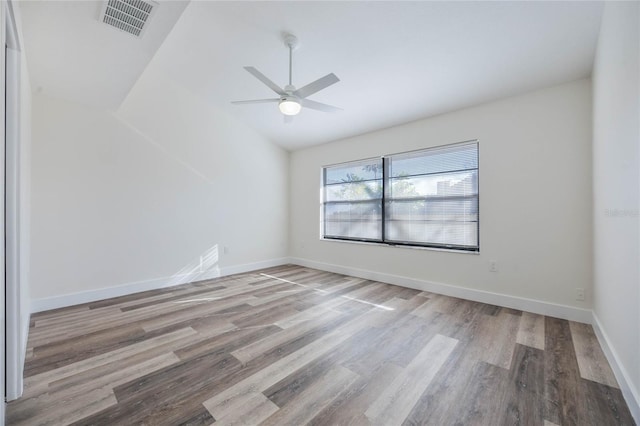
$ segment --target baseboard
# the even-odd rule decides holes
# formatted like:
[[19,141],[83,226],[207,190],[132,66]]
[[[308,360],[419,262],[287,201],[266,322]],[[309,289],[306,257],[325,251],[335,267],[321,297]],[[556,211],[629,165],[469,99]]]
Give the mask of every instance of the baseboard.
[[221,268],[221,276],[227,276],[242,273],[248,272],[261,269],[284,265],[290,263],[290,258],[286,257],[281,258],[273,259],[246,264],[237,265],[229,266]]
[[640,392],[635,388],[625,367],[620,361],[616,351],[597,316],[595,312],[592,312],[592,326],[597,338],[614,373],[618,383],[636,424],[640,425]]
[[515,309],[568,320],[590,324],[592,319],[590,310],[536,300],[501,294],[440,283],[366,270],[325,263],[299,258],[291,258],[290,262],[297,265],[362,278],[445,295]]
[[282,265],[289,263],[289,258],[276,258],[252,263],[212,268],[206,271],[195,273],[184,274],[128,283],[110,287],[37,299],[31,299],[31,309],[32,313],[76,305],[106,299],[152,290],[170,287],[178,285],[246,272],[259,269]]
[[128,283],[116,286],[38,299],[31,299],[31,313],[65,307],[151,290],[164,288],[184,284],[190,282],[198,281],[292,263],[298,265],[402,286],[435,293],[472,300],[564,319],[586,323],[592,323],[592,311],[564,305],[473,289],[401,276],[331,264],[299,258],[279,258],[245,264],[216,268],[197,274],[187,274]]

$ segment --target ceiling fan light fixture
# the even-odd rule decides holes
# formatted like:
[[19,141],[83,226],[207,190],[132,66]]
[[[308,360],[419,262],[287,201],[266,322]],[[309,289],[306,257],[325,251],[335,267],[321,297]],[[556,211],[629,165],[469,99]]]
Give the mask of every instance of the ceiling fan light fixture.
[[[296,37],[290,34],[284,34],[285,45],[289,48],[289,78],[288,83],[283,89],[255,68],[251,66],[245,66],[244,69],[255,77],[277,94],[279,98],[259,99],[240,101],[232,101],[233,104],[278,103],[279,110],[285,117],[285,122],[292,122],[289,118],[300,113],[303,104],[305,108],[326,112],[335,112],[341,109],[308,99],[308,97],[340,81],[333,73],[328,74],[298,89],[292,83],[292,77],[293,51],[298,45]],[[141,0],[117,0],[120,1],[143,1]]]
[[290,98],[283,98],[279,103],[279,109],[281,113],[285,115],[292,116],[297,115],[301,110],[301,104],[297,100]]

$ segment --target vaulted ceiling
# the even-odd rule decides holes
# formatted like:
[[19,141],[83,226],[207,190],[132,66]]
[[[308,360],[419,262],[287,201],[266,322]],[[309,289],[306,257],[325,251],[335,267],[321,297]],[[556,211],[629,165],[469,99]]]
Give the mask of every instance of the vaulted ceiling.
[[[140,40],[97,22],[101,2],[34,1],[21,3],[26,52],[34,89],[54,96],[115,111],[151,61],[178,84],[289,150],[364,133],[527,91],[590,76],[602,14],[601,2],[280,2],[162,1]],[[301,46],[294,52],[293,82],[298,88],[332,71],[341,81],[309,98],[343,108],[342,113],[330,114],[305,109],[289,124],[285,124],[276,104],[232,105],[230,101],[274,97],[270,90],[242,68],[251,64],[282,87],[287,83],[288,51],[281,38],[284,31],[297,35]]]

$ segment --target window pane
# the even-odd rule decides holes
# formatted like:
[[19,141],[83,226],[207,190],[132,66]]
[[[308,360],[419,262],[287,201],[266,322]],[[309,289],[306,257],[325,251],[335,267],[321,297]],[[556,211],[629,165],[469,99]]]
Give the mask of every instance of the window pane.
[[381,240],[381,201],[377,200],[372,202],[325,204],[325,237],[344,237],[351,238]]
[[390,156],[393,160],[390,169],[390,177],[407,176],[417,175],[427,173],[438,173],[458,170],[473,169],[477,169],[478,165],[477,142],[466,144],[459,144],[450,146],[431,148],[427,150],[412,152]]
[[352,162],[325,168],[325,184],[331,184],[364,180],[376,180],[382,178],[382,159],[375,159],[371,160],[368,160]]
[[400,198],[434,196],[459,196],[474,195],[478,193],[478,177],[477,170],[457,172],[406,177],[399,177],[390,179],[389,198]]
[[388,175],[385,202],[385,240],[393,242],[411,243],[440,246],[461,246],[472,249],[478,249],[478,165],[477,142],[405,153],[391,156],[386,159]]
[[373,240],[382,241],[382,159],[378,158],[370,160],[360,161],[328,167],[324,169],[324,236],[329,237]]
[[477,221],[478,217],[477,198],[475,196],[467,198],[447,199],[433,199],[398,201],[391,201],[386,203],[386,220],[395,221],[462,221],[466,222]]
[[406,221],[395,222],[391,221],[387,223],[386,232],[390,240],[414,243],[421,243],[428,242],[445,246],[449,245],[466,246],[477,246],[477,223],[473,222],[404,222]]
[[380,199],[382,196],[382,183],[381,180],[378,181],[351,182],[326,186],[325,201],[348,201],[365,200]]

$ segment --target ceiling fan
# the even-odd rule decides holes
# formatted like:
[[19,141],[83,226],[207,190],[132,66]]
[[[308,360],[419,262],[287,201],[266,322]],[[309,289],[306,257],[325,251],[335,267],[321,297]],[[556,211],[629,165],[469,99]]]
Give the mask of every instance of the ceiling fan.
[[235,104],[277,103],[280,111],[285,117],[285,122],[288,122],[301,111],[302,107],[313,109],[325,112],[334,112],[341,111],[341,109],[333,106],[311,100],[306,98],[340,81],[336,75],[331,73],[314,81],[299,89],[292,85],[292,62],[293,52],[298,46],[298,38],[291,34],[284,34],[284,41],[289,50],[289,83],[282,89],[254,67],[248,66],[243,68],[262,82],[277,94],[279,98],[238,101],[231,102]]

